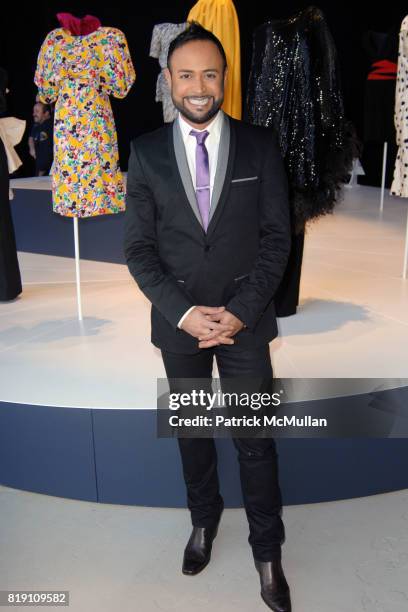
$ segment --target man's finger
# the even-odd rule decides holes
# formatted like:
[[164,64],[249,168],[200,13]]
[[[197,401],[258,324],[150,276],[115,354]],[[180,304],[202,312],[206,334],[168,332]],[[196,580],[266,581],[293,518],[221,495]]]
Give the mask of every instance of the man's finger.
[[220,317],[220,315],[223,313],[219,313],[217,314],[208,314],[206,315],[206,319],[210,321],[219,321]]
[[223,312],[226,308],[224,306],[218,307],[198,306],[197,307],[197,308],[201,313],[211,315],[211,314],[215,314]]
[[213,330],[217,330],[221,333],[223,331],[232,331],[234,328],[232,324],[221,323],[204,320],[201,325],[204,331],[203,335],[208,332]]
[[219,346],[221,344],[226,344],[231,345],[235,343],[233,342],[220,342],[219,340],[215,339],[216,340],[204,341],[199,342],[198,347],[201,349],[210,348],[215,346]]
[[218,340],[214,339],[212,340],[204,341],[200,341],[198,345],[199,348],[209,348],[215,346],[216,346],[219,344]]
[[213,337],[222,333],[226,334],[233,332],[233,327],[229,325],[215,323],[212,322],[207,325],[203,324],[202,328],[202,333],[200,333],[198,337],[201,339],[209,339]]
[[231,338],[224,336],[220,335],[213,339],[209,340],[204,340],[199,342],[199,348],[208,348],[219,345],[220,344],[225,344],[230,345],[234,344],[234,340]]
[[208,333],[201,334],[198,338],[201,342],[202,341],[210,340],[220,335],[227,336],[231,336],[234,330],[230,329],[225,330],[221,331],[217,329],[218,330],[213,330]]
[[235,343],[234,339],[228,336],[224,335],[221,335],[217,338],[220,344],[226,344],[231,345]]

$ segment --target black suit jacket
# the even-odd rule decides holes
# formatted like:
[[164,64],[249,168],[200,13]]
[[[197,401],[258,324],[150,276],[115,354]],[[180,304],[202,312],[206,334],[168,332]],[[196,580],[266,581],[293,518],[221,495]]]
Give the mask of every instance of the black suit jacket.
[[186,176],[187,166],[184,148],[182,152],[177,137],[178,124],[169,124],[151,133],[143,135],[132,141],[128,171],[124,250],[129,269],[141,290],[152,303],[151,322],[151,341],[159,348],[177,353],[191,354],[198,351],[198,340],[176,326],[180,318],[192,305],[224,306],[247,326],[235,336],[235,344],[229,347],[233,350],[259,347],[271,341],[277,334],[273,297],[285,270],[290,248],[290,230],[287,180],[276,136],[270,129],[246,124],[223,114],[224,125],[222,130],[217,168],[219,198],[212,200],[210,221],[206,234],[200,223],[190,176]]

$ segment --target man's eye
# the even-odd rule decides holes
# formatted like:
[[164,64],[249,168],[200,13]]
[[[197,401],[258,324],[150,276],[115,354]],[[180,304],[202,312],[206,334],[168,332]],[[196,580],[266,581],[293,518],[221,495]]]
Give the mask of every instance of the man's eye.
[[187,78],[191,77],[190,76],[189,74],[185,74],[181,75],[181,77],[182,79]]
[[208,78],[212,79],[216,78],[216,74],[215,73],[211,73],[207,75],[208,77]]

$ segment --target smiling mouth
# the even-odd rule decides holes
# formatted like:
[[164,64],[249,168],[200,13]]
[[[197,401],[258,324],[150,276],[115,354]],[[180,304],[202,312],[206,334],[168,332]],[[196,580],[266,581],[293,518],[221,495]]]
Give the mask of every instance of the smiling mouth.
[[187,99],[190,104],[197,107],[206,105],[210,100],[211,98],[207,96],[205,97],[197,97],[193,98],[193,97]]

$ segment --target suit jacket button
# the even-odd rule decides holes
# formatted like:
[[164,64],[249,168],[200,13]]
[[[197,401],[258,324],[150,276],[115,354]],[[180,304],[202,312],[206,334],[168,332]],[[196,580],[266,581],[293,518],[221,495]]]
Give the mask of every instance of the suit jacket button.
[[205,245],[204,249],[206,253],[207,252],[210,251],[211,247],[210,245]]

